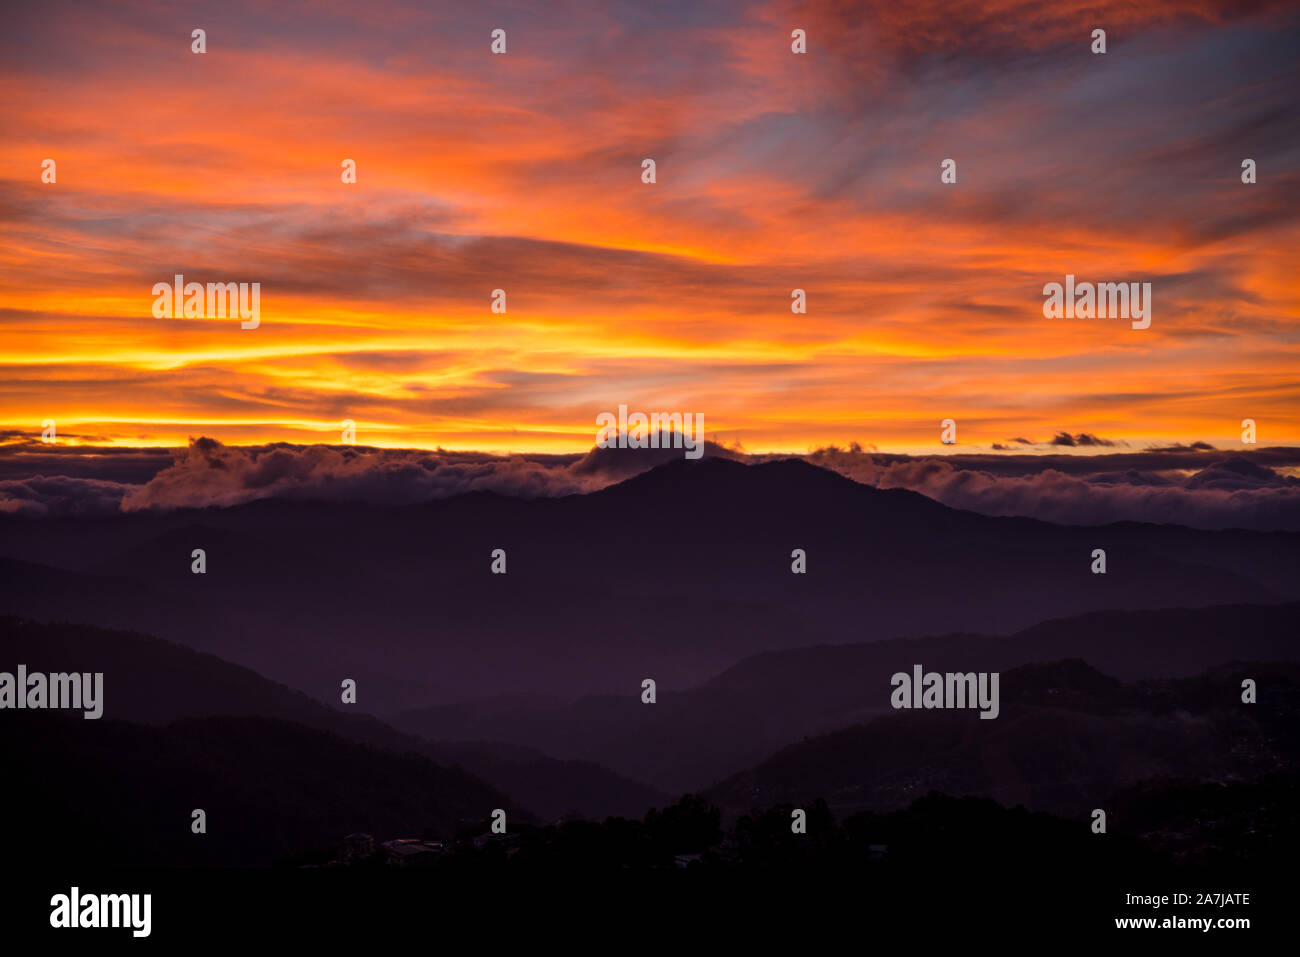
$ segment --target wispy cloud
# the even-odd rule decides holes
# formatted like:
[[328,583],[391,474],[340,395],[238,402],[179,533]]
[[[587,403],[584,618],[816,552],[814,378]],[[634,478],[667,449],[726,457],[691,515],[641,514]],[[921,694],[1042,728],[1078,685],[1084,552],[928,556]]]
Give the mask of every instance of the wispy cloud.
[[[1235,441],[1241,417],[1257,418],[1269,442],[1300,440],[1295,249],[1300,238],[1300,138],[1294,124],[1300,20],[1288,4],[1188,3],[655,4],[555,3],[534,10],[512,5],[312,4],[309,16],[287,16],[258,4],[101,6],[57,1],[14,11],[0,45],[0,426],[31,431],[45,417],[121,444],[178,443],[200,432],[236,443],[327,441],[351,417],[365,443],[506,451],[579,451],[589,446],[595,413],[621,402],[705,411],[713,437],[760,449],[802,450],[851,440],[916,451],[935,444],[941,418],[957,417],[964,444],[1062,432],[1117,441]],[[1155,322],[1139,335],[1117,323],[1043,320],[1041,286],[1068,273],[1100,280],[1142,279],[1155,285]],[[252,333],[226,321],[153,319],[151,285],[179,273],[195,279],[261,281],[264,323]],[[488,54],[490,27],[509,29],[510,53]],[[1260,183],[1242,186],[1238,166],[1246,155],[1260,162]],[[1107,56],[1087,52],[1093,26],[1109,29]],[[809,55],[788,52],[792,27],[809,31]],[[957,159],[958,185],[939,184],[939,160]],[[208,29],[209,53],[189,53],[189,30]],[[659,183],[640,184],[640,159],[659,161]],[[39,183],[39,162],[57,158],[58,184]],[[358,161],[357,185],[339,183],[342,158]],[[806,288],[809,313],[792,316],[789,294]],[[493,288],[508,291],[508,313],[488,311]]]

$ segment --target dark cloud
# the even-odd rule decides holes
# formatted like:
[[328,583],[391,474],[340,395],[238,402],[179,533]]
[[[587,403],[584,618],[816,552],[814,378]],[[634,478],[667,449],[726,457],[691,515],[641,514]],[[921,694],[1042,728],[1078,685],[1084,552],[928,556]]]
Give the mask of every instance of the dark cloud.
[[57,476],[88,479],[126,485],[145,483],[174,460],[174,448],[150,448],[129,449],[61,444],[45,444],[29,433],[12,433],[19,441],[7,442],[0,438],[0,481],[27,481],[34,477]]
[[1055,446],[1076,447],[1107,447],[1116,445],[1114,441],[1106,440],[1089,433],[1079,433],[1073,436],[1064,431],[1057,434],[1048,444]]
[[91,516],[110,515],[119,512],[123,496],[131,486],[110,481],[60,476],[37,476],[23,480],[0,480],[0,513],[32,517],[63,516],[68,515]]
[[1293,477],[1285,477],[1242,456],[1237,456],[1215,464],[1195,474],[1187,480],[1186,487],[1190,489],[1208,489],[1226,491],[1248,490],[1263,488],[1296,488],[1300,481]]
[[1196,451],[1215,451],[1216,447],[1209,443],[1199,441],[1188,444],[1177,444],[1166,446],[1153,447],[1148,451],[1157,452],[1173,452]]

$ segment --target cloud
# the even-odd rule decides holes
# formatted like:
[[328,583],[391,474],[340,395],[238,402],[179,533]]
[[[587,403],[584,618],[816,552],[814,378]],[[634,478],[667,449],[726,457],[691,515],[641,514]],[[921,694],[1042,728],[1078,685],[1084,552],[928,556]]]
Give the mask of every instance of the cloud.
[[[629,450],[593,448],[587,455],[526,455],[498,456],[471,452],[396,450],[330,446],[293,446],[231,447],[211,438],[192,439],[188,448],[146,483],[128,488],[121,497],[121,511],[230,506],[265,498],[358,501],[389,505],[411,504],[474,491],[488,491],[521,498],[549,497],[593,491],[684,455],[681,449]],[[706,444],[706,454],[735,458],[739,455],[710,442]]]
[[[405,505],[481,490],[525,499],[592,492],[682,456],[682,450],[593,449],[586,454],[505,456],[442,450],[396,450],[316,445],[227,446],[212,438],[198,438],[163,462],[160,450],[67,450],[40,458],[42,469],[61,468],[64,473],[18,477],[23,453],[0,453],[0,512],[34,517],[231,506],[267,498]],[[855,448],[822,448],[802,458],[874,488],[908,488],[950,506],[994,516],[1024,516],[1065,524],[1093,525],[1121,521],[1170,523],[1202,528],[1300,529],[1300,448],[1265,448],[1233,455],[1186,447],[1084,455],[976,454],[916,457]],[[750,463],[788,456],[755,455],[709,442],[705,454]]]
[[822,451],[808,456],[809,461],[834,469],[855,480],[881,488],[907,488],[950,506],[993,516],[1026,516],[1062,524],[1095,525],[1123,521],[1176,524],[1206,529],[1245,528],[1268,530],[1300,530],[1300,478],[1279,472],[1257,460],[1266,457],[1294,470],[1300,463],[1300,448],[1260,450],[1269,454],[1214,459],[1199,451],[1196,471],[1186,472],[1187,461],[1165,452],[1134,452],[1092,457],[1074,456],[1075,462],[1061,462],[1059,457],[1008,457],[1040,461],[996,463],[997,456],[955,458],[878,456]]
[[28,517],[81,516],[111,515],[119,512],[123,496],[131,486],[110,481],[61,476],[37,476],[23,480],[0,480],[0,514],[20,515]]
[[1187,480],[1186,487],[1190,489],[1201,489],[1223,491],[1236,491],[1266,488],[1295,488],[1300,484],[1300,480],[1283,476],[1242,456],[1235,456],[1198,472]]
[[1064,431],[1057,434],[1048,444],[1055,446],[1080,447],[1115,446],[1115,442],[1103,439],[1089,433],[1079,433],[1073,436]]
[[[155,3],[96,6],[55,0],[17,14],[0,41],[13,108],[0,149],[5,169],[21,170],[47,148],[60,158],[57,190],[24,173],[0,181],[0,226],[8,256],[0,283],[0,402],[18,424],[60,414],[119,443],[179,442],[201,429],[242,444],[319,441],[345,416],[373,428],[362,441],[517,450],[564,449],[595,409],[632,397],[647,407],[700,409],[752,448],[791,450],[850,440],[842,425],[873,409],[879,444],[913,448],[931,408],[959,408],[990,432],[1047,435],[1064,423],[1117,438],[1141,422],[1165,435],[1225,440],[1224,396],[1274,428],[1292,428],[1295,308],[1287,255],[1300,231],[1300,181],[1293,155],[1295,5],[1188,0],[1148,4],[883,2],[600,4],[586,0],[510,10],[512,54],[491,58],[478,22],[414,3],[313,4],[309,26],[244,0],[221,5],[232,44],[213,44],[223,71],[203,70],[181,35],[159,28]],[[1153,328],[1137,335],[1117,324],[1042,320],[1042,283],[1070,272],[1089,279],[1152,280],[1157,303]],[[264,327],[253,336],[222,320],[153,321],[150,287],[178,272],[192,279],[261,281]],[[339,183],[339,130],[347,130],[362,177],[354,190]],[[1237,143],[1261,159],[1259,188],[1239,183]],[[642,156],[659,158],[660,184],[649,190],[637,178]],[[1088,53],[1090,23],[1108,27],[1111,54]],[[806,288],[810,311],[790,323],[789,291]],[[938,159],[958,160],[959,187],[938,183]],[[792,24],[808,29],[810,55],[790,55]],[[1099,117],[1086,154],[1060,150]],[[508,289],[509,313],[488,314],[488,290]],[[509,368],[541,376],[525,384],[500,381]]]
[[358,501],[397,505],[414,503],[470,491],[486,490],[522,497],[560,495],[589,490],[596,482],[579,479],[549,457],[503,457],[442,451],[392,450],[326,446],[296,446],[230,447],[210,438],[198,438],[168,467],[141,486],[129,490],[122,499],[122,511],[234,505],[265,498]]
[[1154,447],[1148,451],[1159,452],[1202,451],[1215,451],[1216,447],[1208,442],[1198,441],[1188,444],[1182,444],[1180,443],[1171,445]]

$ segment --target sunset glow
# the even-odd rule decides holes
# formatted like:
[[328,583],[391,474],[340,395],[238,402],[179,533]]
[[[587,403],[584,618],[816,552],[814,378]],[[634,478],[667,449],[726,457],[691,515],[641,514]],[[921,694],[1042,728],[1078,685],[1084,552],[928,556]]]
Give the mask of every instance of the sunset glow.
[[[1015,2],[967,15],[942,3],[837,17],[835,5],[670,6],[623,11],[573,2],[539,13],[483,4],[454,17],[396,4],[316,4],[310,31],[255,4],[235,4],[195,25],[184,10],[144,3],[103,11],[11,10],[24,27],[5,40],[0,99],[0,431],[30,440],[50,418],[69,443],[176,446],[201,433],[228,443],[337,442],[342,420],[356,422],[358,444],[500,451],[582,451],[593,445],[596,415],[619,406],[702,412],[708,438],[760,452],[859,442],[885,450],[939,451],[939,421],[957,419],[960,448],[1080,431],[1131,444],[1203,441],[1239,447],[1241,419],[1256,419],[1262,444],[1299,442],[1300,154],[1293,114],[1295,14],[1281,7],[1233,17],[1212,4],[1053,6],[1030,17]],[[1042,287],[1068,273],[1096,281],[1151,281],[1154,322],[1142,332],[1117,319],[1045,320]],[[237,319],[154,319],[150,287],[177,274],[201,282],[261,282],[261,327],[242,331]],[[1114,53],[1091,58],[1085,38],[1096,20],[1110,27]],[[488,55],[488,33],[500,24],[511,32],[508,56]],[[810,55],[790,55],[790,27],[808,30]],[[190,29],[207,29],[208,53],[190,53]],[[940,184],[940,161],[957,160],[957,184]],[[794,288],[807,290],[808,314],[790,314]],[[1259,182],[1241,183],[1242,158],[1257,160]],[[644,157],[657,160],[657,183],[640,182]],[[357,161],[357,184],[339,181],[344,158]],[[507,314],[489,310],[494,288],[508,293]],[[57,160],[57,182],[40,182],[44,158]]]

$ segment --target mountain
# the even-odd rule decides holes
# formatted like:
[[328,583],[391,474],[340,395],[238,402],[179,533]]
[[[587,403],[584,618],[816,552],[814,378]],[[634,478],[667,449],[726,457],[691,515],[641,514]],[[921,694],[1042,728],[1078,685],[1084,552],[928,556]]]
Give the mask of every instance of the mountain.
[[701,685],[681,692],[661,692],[653,707],[630,695],[585,697],[575,702],[495,699],[413,710],[392,719],[399,728],[426,736],[484,738],[519,743],[557,756],[595,761],[618,772],[676,792],[701,788],[758,762],[787,744],[890,712],[891,675],[919,664],[937,671],[1003,671],[1035,662],[1075,657],[1121,680],[1185,677],[1235,659],[1300,661],[1300,602],[1280,605],[1094,613],[1041,623],[1008,636],[960,634],[778,651],[746,658]]
[[[0,617],[0,670],[12,672],[20,662],[31,672],[102,672],[104,676],[104,718],[156,726],[181,720],[226,716],[271,718],[327,732],[372,747],[398,753],[414,752],[441,765],[457,766],[511,797],[498,806],[523,807],[547,820],[570,814],[600,819],[608,815],[640,816],[647,808],[668,803],[667,795],[588,762],[559,760],[522,746],[481,741],[433,742],[397,730],[369,715],[328,707],[302,693],[266,679],[248,669],[153,637],[70,624],[50,625]],[[85,721],[71,725],[74,733],[99,722]]]
[[673,800],[667,792],[616,773],[592,761],[558,759],[535,749],[491,741],[439,742],[427,742],[423,750],[441,763],[462,767],[518,800],[524,806],[545,820],[570,819],[601,820],[608,817],[639,818],[650,808],[668,806]]
[[[486,833],[494,808],[507,808],[508,819],[533,820],[496,791],[460,769],[441,767],[422,755],[379,750],[330,733],[267,717],[192,717],[157,727],[107,718],[91,721],[58,712],[23,711],[7,714],[0,752],[8,781],[21,783],[21,791],[10,795],[6,855],[9,860],[58,861],[68,867],[145,867],[266,866],[307,849],[335,847],[345,835],[360,831],[386,837],[447,837],[476,824]],[[206,812],[207,834],[191,833],[192,810]]]
[[[528,694],[570,700],[591,692],[639,697],[642,679],[654,678],[662,690],[695,686],[743,658],[762,652],[952,632],[1009,633],[1047,619],[1107,609],[1144,609],[1300,600],[1300,533],[1195,530],[1133,523],[1073,528],[1026,519],[988,517],[952,509],[912,492],[871,488],[794,459],[751,465],[708,457],[672,462],[591,494],[526,500],[479,492],[404,508],[267,500],[236,507],[38,520],[0,516],[0,611],[38,619],[78,621],[142,631],[216,655],[332,702],[343,677],[357,680],[361,705],[380,714],[480,697]],[[792,550],[806,551],[807,574],[791,574]],[[1107,551],[1107,574],[1090,572],[1097,547]],[[206,574],[191,573],[191,552],[206,551]],[[491,573],[494,549],[507,553],[507,574]]]
[[[750,769],[720,783],[705,796],[733,813],[783,802],[801,806],[822,797],[836,813],[900,808],[932,790],[952,795],[972,795],[1082,819],[1114,795],[1146,782],[1170,779],[1219,783],[1250,780],[1300,767],[1300,666],[1290,663],[1241,663],[1219,667],[1199,676],[1126,685],[1076,660],[1024,666],[1001,674],[1001,715],[995,720],[980,720],[975,712],[960,710],[902,710],[786,747]],[[1258,703],[1242,703],[1242,679],[1249,677],[1258,683]]]

